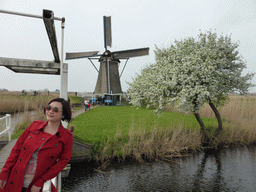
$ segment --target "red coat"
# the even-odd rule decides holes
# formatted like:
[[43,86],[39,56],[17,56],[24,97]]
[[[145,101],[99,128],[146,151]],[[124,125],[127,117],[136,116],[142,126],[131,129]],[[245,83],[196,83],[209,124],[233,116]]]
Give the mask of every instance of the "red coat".
[[[32,185],[43,188],[44,182],[51,179],[55,177],[60,173],[70,160],[72,151],[73,139],[72,133],[61,125],[60,126],[57,133],[53,135],[43,132],[43,128],[47,125],[48,122],[34,121],[23,133],[19,138],[16,143],[11,152],[0,174],[0,180],[7,180],[7,183],[4,189],[0,189],[0,192],[18,192],[22,190],[24,177],[24,172],[27,164],[30,158],[36,149],[38,149],[42,145],[44,146],[39,150],[38,154],[36,172],[32,181],[27,190],[30,191]],[[52,191],[56,191],[56,189],[52,189]]]

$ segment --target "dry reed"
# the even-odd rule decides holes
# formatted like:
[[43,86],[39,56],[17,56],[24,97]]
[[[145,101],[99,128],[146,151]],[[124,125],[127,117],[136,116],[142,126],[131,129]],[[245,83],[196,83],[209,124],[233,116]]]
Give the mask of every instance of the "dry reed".
[[[220,135],[216,140],[215,144],[228,146],[233,145],[253,145],[256,141],[256,96],[250,96],[230,95],[225,105],[223,106],[219,106],[218,109],[220,113],[223,123],[223,130]],[[201,110],[199,111],[200,115],[204,117],[215,118],[215,116],[209,105],[205,104]],[[175,109],[167,108],[167,110],[171,111],[175,111]]]
[[171,161],[175,157],[180,157],[197,151],[202,150],[201,141],[201,137],[200,130],[191,131],[182,126],[178,127],[171,127],[167,129],[156,128],[156,127],[149,132],[145,132],[145,128],[141,127],[135,132],[133,125],[130,129],[128,138],[123,138],[121,132],[118,130],[116,135],[113,139],[109,139],[107,143],[105,143],[103,148],[100,153],[94,155],[93,159],[101,164],[101,168],[104,169],[115,157],[119,161],[124,161],[127,159],[133,159],[137,161],[142,162],[145,160],[153,161],[156,160]]
[[[241,145],[245,146],[252,145],[256,143],[256,96],[247,96],[231,95],[225,105],[226,106],[218,107],[220,114],[224,123],[223,130],[220,135],[217,139],[216,142],[220,144],[225,146],[236,145]],[[200,112],[201,116],[208,117],[215,117],[212,111],[209,106],[205,105]]]
[[[186,128],[184,124],[177,127],[171,127],[167,129],[163,129],[156,127],[149,132],[145,132],[145,128],[140,123],[138,131],[134,131],[134,124],[130,129],[128,138],[123,138],[121,131],[118,128],[115,138],[110,140],[106,143],[105,143],[102,151],[94,156],[95,160],[101,163],[101,168],[104,169],[115,157],[120,161],[125,161],[126,158],[131,158],[138,161],[149,160],[160,160],[169,161],[173,159],[173,157],[179,157],[203,150],[201,141],[202,135],[199,129],[195,129],[191,130]],[[242,96],[229,96],[229,99],[226,105],[218,108],[219,111],[223,120],[223,130],[219,136],[214,142],[211,147],[215,148],[219,147],[240,146],[246,146],[256,144],[256,138],[256,97],[250,96],[246,97]],[[204,117],[210,117],[215,118],[214,114],[209,106],[205,105],[200,111],[200,115]],[[174,109],[166,109],[170,111]]]
[[48,102],[52,99],[56,97],[56,95],[55,94],[51,94],[50,96],[43,95],[33,96],[25,96],[14,94],[0,94],[0,114],[13,113],[28,111],[32,111],[42,107]]
[[56,97],[55,93],[50,95],[51,96],[45,95],[32,96],[30,95],[24,96],[12,93],[13,94],[8,93],[10,94],[0,94],[0,114],[4,114],[8,113],[15,114],[19,113],[23,113],[23,117],[15,126],[13,131],[17,131],[25,129],[32,121],[37,120],[44,119],[44,115],[43,110],[44,106],[52,99]]

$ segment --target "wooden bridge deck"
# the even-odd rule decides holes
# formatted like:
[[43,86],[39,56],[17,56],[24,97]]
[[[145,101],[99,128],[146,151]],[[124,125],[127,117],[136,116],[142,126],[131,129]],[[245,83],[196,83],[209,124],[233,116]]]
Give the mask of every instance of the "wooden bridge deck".
[[11,151],[17,140],[18,139],[14,139],[12,140],[5,146],[0,150],[0,170],[2,170],[2,168],[4,165]]

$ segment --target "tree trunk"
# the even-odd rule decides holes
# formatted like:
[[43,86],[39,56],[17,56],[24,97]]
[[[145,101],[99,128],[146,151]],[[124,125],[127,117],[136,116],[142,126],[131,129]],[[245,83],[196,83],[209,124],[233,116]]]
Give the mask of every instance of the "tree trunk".
[[207,132],[205,128],[205,126],[199,114],[198,113],[194,113],[194,115],[196,118],[198,122],[205,137],[205,138],[206,141],[204,141],[208,143],[211,139],[211,138]]
[[217,137],[218,137],[218,136],[222,130],[222,122],[221,117],[217,109],[213,103],[209,99],[209,104],[215,115],[217,119],[218,123],[218,128],[214,134],[213,136],[209,135],[206,130],[205,127],[205,126],[199,114],[198,113],[194,113],[194,115],[196,118],[198,122],[205,137],[206,141],[207,142],[208,142]]
[[218,128],[216,132],[214,134],[214,138],[218,137],[218,136],[222,130],[222,122],[221,117],[217,109],[211,101],[210,99],[209,104],[211,108],[214,112],[218,122]]

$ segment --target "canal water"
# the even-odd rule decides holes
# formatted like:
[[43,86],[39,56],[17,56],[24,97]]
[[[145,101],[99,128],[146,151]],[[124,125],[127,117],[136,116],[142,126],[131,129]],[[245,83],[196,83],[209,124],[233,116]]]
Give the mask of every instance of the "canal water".
[[229,149],[225,148],[217,151],[203,152],[194,154],[188,157],[176,158],[174,163],[169,164],[163,162],[141,163],[130,162],[124,163],[114,163],[107,171],[103,172],[95,170],[91,164],[83,163],[72,164],[70,173],[68,177],[62,179],[62,192],[115,192],[150,192],[148,191],[157,192],[186,192],[184,191],[199,192],[201,191],[208,192],[225,192],[256,192],[256,147],[241,147]]

